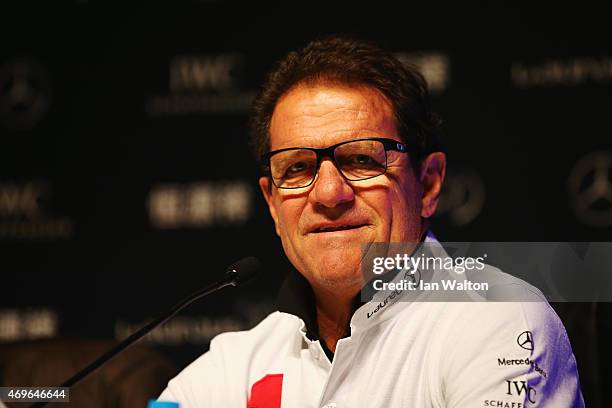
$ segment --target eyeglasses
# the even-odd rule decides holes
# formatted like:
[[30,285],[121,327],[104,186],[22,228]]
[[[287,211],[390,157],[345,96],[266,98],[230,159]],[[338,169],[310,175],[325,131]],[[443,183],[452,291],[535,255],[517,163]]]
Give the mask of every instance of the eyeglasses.
[[359,181],[369,179],[384,174],[387,169],[387,151],[391,150],[403,153],[407,153],[407,145],[392,139],[384,138],[367,138],[343,142],[324,148],[289,148],[272,151],[262,157],[262,163],[267,163],[267,172],[276,187],[283,189],[296,189],[310,186],[314,181],[322,159],[327,156],[332,159],[335,165],[345,179],[352,181]]

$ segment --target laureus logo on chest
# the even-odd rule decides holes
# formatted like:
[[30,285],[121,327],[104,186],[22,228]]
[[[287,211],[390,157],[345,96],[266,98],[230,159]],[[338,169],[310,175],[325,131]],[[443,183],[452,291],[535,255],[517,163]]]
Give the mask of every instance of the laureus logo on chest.
[[395,290],[384,299],[383,301],[379,302],[377,306],[371,311],[367,313],[367,317],[368,319],[373,316],[379,311],[388,305],[390,301],[394,299],[400,295],[403,292],[399,290]]

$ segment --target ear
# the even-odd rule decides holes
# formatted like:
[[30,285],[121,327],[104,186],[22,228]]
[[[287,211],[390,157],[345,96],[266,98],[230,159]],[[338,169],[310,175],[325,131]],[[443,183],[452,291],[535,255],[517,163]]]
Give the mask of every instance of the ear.
[[423,189],[421,212],[421,216],[424,218],[429,218],[434,214],[438,204],[441,190],[445,175],[446,167],[446,157],[444,153],[440,152],[435,152],[430,154],[422,161],[420,178]]
[[265,200],[268,206],[270,214],[275,224],[276,233],[280,236],[278,218],[277,211],[273,200],[272,193],[272,187],[270,183],[270,178],[265,176],[261,176],[259,180],[259,185]]

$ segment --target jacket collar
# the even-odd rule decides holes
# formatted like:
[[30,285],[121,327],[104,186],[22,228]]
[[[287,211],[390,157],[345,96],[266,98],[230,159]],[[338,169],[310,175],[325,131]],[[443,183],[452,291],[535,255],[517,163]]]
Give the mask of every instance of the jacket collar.
[[[315,298],[312,288],[306,279],[296,270],[292,268],[284,280],[277,296],[277,309],[282,312],[288,313],[299,317],[305,324],[305,336],[312,341],[320,340],[319,330],[317,322]],[[367,328],[386,320],[400,312],[406,306],[412,302],[402,299],[404,292],[398,294],[391,291],[380,291],[371,295],[371,300],[361,301],[361,292],[354,301],[354,312],[346,331],[347,335]],[[439,244],[432,232],[428,231],[423,241],[430,244]],[[399,281],[405,277],[401,271],[394,276],[390,281]],[[443,251],[442,247],[438,247]]]

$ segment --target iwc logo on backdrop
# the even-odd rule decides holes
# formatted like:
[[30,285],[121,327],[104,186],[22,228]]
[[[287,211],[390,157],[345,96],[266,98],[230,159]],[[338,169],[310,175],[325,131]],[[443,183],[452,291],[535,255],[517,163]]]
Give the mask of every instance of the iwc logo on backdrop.
[[51,97],[51,93],[47,74],[39,62],[31,59],[12,59],[0,64],[0,126],[15,130],[28,130],[37,125],[47,112]]
[[481,212],[485,202],[485,190],[484,183],[480,175],[472,170],[464,170],[460,172],[451,172],[447,175],[440,198],[440,202],[436,216],[447,216],[454,226],[463,226],[469,224],[475,220]]
[[584,156],[577,161],[570,173],[568,180],[568,188],[570,204],[577,218],[586,225],[597,227],[607,227],[612,226],[612,151],[595,151]]
[[236,53],[225,53],[221,54],[185,55],[177,56],[171,59],[169,69],[169,93],[151,96],[145,102],[146,113],[150,116],[157,116],[195,114],[222,114],[243,113],[247,112],[255,95],[255,91],[242,89],[242,84],[244,69],[244,58],[242,54]]
[[70,218],[50,215],[47,210],[47,199],[51,194],[51,186],[46,181],[18,181],[0,183],[0,239],[34,240],[39,239],[66,239],[72,236],[74,228],[73,222]]

